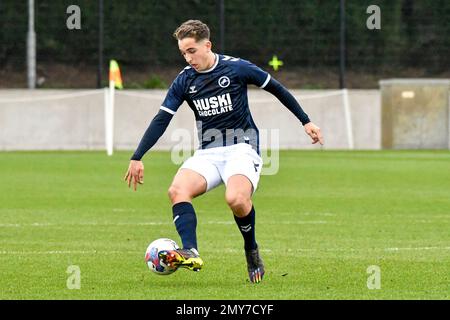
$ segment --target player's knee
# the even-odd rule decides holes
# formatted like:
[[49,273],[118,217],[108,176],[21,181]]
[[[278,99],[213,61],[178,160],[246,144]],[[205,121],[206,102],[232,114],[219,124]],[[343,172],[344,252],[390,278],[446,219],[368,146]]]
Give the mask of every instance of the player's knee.
[[188,192],[179,186],[175,185],[171,185],[168,190],[168,196],[172,203],[176,203],[177,202],[191,200],[189,195]]
[[239,212],[245,210],[250,205],[251,201],[250,199],[245,193],[237,191],[238,192],[228,192],[226,195],[226,201],[230,208],[235,212]]

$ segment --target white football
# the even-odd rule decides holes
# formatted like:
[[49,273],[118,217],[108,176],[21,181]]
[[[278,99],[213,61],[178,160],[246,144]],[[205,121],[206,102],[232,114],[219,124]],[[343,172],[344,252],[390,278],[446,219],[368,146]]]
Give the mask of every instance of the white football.
[[180,249],[176,242],[170,239],[166,238],[160,238],[150,243],[146,251],[145,256],[145,261],[150,270],[157,274],[162,275],[166,275],[171,274],[177,270],[177,267],[172,267],[165,264],[159,257],[159,253],[162,251],[167,251]]

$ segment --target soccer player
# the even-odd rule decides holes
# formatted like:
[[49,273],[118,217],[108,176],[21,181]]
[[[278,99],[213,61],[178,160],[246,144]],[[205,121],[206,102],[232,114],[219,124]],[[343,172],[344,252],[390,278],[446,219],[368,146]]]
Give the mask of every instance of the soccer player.
[[181,54],[189,65],[181,71],[171,85],[158,113],[154,117],[132,157],[125,178],[129,187],[133,184],[135,191],[138,184],[143,184],[144,170],[142,158],[164,133],[172,118],[185,100],[194,113],[197,124],[200,146],[193,156],[185,161],[174,177],[168,192],[172,206],[174,223],[182,241],[183,249],[177,250],[175,259],[173,254],[162,258],[167,260],[174,259],[181,265],[195,271],[200,270],[203,264],[198,252],[196,233],[197,221],[192,199],[209,191],[222,183],[226,186],[225,199],[232,212],[243,238],[249,278],[252,283],[259,283],[265,274],[264,266],[255,237],[255,209],[252,202],[252,195],[256,191],[263,163],[259,149],[259,134],[250,112],[247,96],[247,84],[253,84],[271,93],[278,98],[281,103],[297,117],[314,143],[324,144],[320,128],[312,123],[295,98],[276,80],[269,74],[250,62],[245,60],[212,52],[209,27],[198,20],[188,20],[179,26],[174,33]]

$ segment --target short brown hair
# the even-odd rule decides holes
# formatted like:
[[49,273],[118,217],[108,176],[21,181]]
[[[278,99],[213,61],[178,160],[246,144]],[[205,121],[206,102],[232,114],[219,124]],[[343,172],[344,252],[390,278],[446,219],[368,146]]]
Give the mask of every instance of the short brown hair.
[[175,31],[173,35],[177,40],[181,40],[189,37],[194,38],[197,42],[204,39],[210,40],[210,31],[208,26],[204,23],[199,20],[188,20],[181,24]]

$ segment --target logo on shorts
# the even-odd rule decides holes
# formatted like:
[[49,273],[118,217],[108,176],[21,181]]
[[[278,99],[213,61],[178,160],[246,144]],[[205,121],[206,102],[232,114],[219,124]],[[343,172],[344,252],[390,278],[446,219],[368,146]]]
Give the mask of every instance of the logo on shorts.
[[259,163],[257,163],[253,162],[254,166],[255,172],[258,172]]
[[222,76],[218,81],[219,86],[223,88],[225,88],[229,86],[230,84],[230,79],[226,76]]

